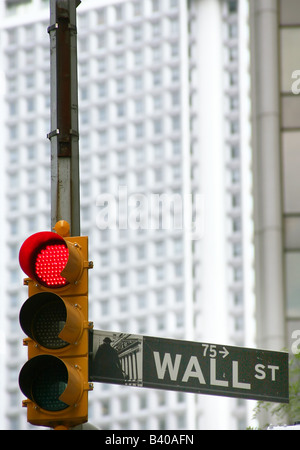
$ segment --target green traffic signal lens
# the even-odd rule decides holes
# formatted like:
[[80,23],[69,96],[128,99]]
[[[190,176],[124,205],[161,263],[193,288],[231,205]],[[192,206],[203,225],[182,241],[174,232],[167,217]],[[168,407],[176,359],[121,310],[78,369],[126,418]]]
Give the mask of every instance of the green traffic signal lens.
[[59,400],[59,398],[66,388],[68,380],[68,375],[66,370],[63,365],[53,366],[54,365],[48,367],[40,373],[38,373],[32,384],[32,396],[35,402],[43,409],[50,411],[59,411],[64,409],[70,406]]
[[65,392],[69,382],[69,373],[66,364],[59,358],[49,355],[41,355],[28,360],[20,371],[19,379],[19,383],[21,390],[25,396],[34,402],[42,409],[49,411],[60,411],[69,407],[70,405],[60,400],[60,396]]

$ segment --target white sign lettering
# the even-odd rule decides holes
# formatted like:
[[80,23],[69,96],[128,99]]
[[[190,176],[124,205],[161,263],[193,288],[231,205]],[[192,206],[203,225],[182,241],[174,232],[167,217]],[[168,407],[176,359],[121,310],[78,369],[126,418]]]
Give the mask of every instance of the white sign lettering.
[[[153,353],[158,379],[163,380],[165,377],[167,370],[172,381],[178,381],[178,376],[182,355],[176,353],[174,364],[172,360],[170,353],[164,353],[162,360],[159,352],[154,351]],[[206,382],[198,358],[195,356],[191,356],[186,367],[181,382],[188,383],[190,378],[196,378],[199,380],[199,384],[206,384]],[[229,387],[229,380],[225,378],[225,373],[223,380],[217,378],[217,359],[211,358],[210,361],[210,371],[209,384],[214,386]],[[239,361],[232,361],[232,387],[242,389],[251,390],[251,384],[239,381]],[[272,378],[274,377],[275,370],[279,367],[272,366],[268,366],[272,371]]]

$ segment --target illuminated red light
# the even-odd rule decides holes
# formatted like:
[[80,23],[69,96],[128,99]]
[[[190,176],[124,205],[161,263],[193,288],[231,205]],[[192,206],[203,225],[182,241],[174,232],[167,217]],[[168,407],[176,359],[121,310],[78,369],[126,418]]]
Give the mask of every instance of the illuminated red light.
[[55,244],[51,245],[48,245],[44,248],[40,250],[36,257],[35,264],[35,273],[37,278],[40,282],[42,284],[49,287],[61,287],[68,284],[66,278],[62,277],[61,273],[65,267],[68,261],[69,253],[68,248],[64,245],[60,245]]
[[69,260],[69,249],[64,239],[55,233],[46,231],[34,234],[27,238],[20,249],[19,258],[21,268],[30,278],[37,281],[37,283],[49,288],[59,288],[69,284],[69,281],[60,274],[66,267]]

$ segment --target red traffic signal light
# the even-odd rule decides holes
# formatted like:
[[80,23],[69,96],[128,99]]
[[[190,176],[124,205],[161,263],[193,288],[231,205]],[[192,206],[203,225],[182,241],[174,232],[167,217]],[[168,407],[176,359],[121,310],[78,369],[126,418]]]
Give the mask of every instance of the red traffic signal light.
[[65,240],[65,239],[56,233],[47,231],[34,234],[25,241],[20,249],[19,258],[20,265],[23,271],[32,279],[36,281],[43,286],[53,289],[60,288],[79,279],[83,269],[82,259],[78,253],[74,244]]

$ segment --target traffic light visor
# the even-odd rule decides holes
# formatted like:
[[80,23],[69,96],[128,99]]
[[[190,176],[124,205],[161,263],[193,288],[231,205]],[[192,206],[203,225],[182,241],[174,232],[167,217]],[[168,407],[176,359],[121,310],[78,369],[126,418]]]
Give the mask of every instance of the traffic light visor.
[[83,330],[83,319],[80,310],[54,293],[48,292],[41,292],[29,297],[20,310],[19,322],[25,334],[36,342],[41,346],[48,349],[61,349],[70,344],[74,344],[79,340]]

